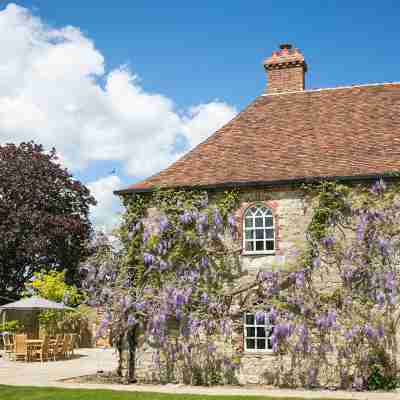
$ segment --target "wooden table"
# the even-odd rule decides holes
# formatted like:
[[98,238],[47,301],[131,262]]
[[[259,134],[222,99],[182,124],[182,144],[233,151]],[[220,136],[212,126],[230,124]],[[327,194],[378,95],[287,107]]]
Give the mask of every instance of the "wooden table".
[[34,350],[41,347],[43,340],[41,339],[27,339],[26,342],[28,357],[29,360],[31,360],[31,355]]

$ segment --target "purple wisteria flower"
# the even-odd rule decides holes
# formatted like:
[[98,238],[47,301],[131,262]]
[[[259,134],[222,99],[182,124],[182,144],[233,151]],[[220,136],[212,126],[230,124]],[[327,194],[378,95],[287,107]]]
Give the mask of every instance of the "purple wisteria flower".
[[207,349],[208,353],[209,353],[213,354],[216,350],[216,346],[212,344],[208,344]]
[[385,303],[386,297],[385,299],[385,294],[382,292],[378,292],[376,295],[376,300],[380,307],[383,307]]
[[385,331],[384,326],[385,325],[381,324],[378,326],[377,333],[378,337],[380,338],[384,338],[385,336]]
[[204,213],[205,212],[200,212],[198,215],[196,225],[197,232],[199,235],[203,235],[207,226],[208,226],[208,214]]
[[271,308],[267,314],[267,319],[268,319],[270,323],[274,323],[276,320],[278,316],[278,312],[275,308]]
[[145,228],[143,232],[142,239],[142,241],[144,245],[146,244],[150,236],[150,232]]
[[154,263],[155,259],[154,255],[153,255],[150,253],[145,252],[143,256],[143,260],[145,265],[148,266],[152,265]]
[[390,253],[389,252],[389,242],[386,240],[382,238],[379,238],[378,243],[378,247],[380,252],[383,257],[388,257]]
[[166,216],[162,216],[160,219],[159,224],[159,228],[161,233],[162,233],[169,228],[170,224],[168,218]]
[[356,227],[356,237],[358,241],[360,241],[364,240],[366,227],[367,223],[367,218],[364,216],[362,216]]
[[159,267],[160,271],[164,271],[168,269],[169,268],[169,264],[165,261],[164,260],[160,260],[159,265]]
[[319,316],[316,320],[316,324],[319,329],[328,329],[336,327],[336,320],[337,316],[335,310],[329,310],[328,312]]
[[260,310],[255,313],[255,318],[257,323],[262,324],[265,322],[265,312]]
[[376,337],[377,335],[377,334],[373,328],[372,328],[370,324],[366,323],[363,329],[364,334],[369,338],[372,339]]
[[202,256],[200,260],[200,264],[202,268],[207,268],[209,265],[209,258],[206,256]]
[[191,223],[193,219],[192,213],[188,210],[184,210],[183,214],[180,215],[180,220],[183,224],[187,224],[186,225]]
[[209,297],[207,293],[202,293],[201,297],[200,298],[200,299],[203,304],[207,304],[209,300]]
[[384,193],[387,187],[385,182],[381,179],[380,179],[373,184],[370,190],[371,192],[372,193],[376,195],[380,195]]
[[128,317],[128,318],[127,322],[128,326],[132,327],[132,326],[136,325],[136,321],[137,323],[135,316],[131,314]]
[[335,243],[335,237],[331,236],[327,236],[323,238],[322,238],[321,242],[324,247],[328,249],[331,249]]
[[212,219],[213,217],[213,222],[216,228],[219,229],[223,226],[223,222],[222,217],[218,208],[214,208],[213,210]]
[[396,281],[396,275],[392,272],[387,272],[385,275],[385,288],[392,291],[396,290],[397,286]]

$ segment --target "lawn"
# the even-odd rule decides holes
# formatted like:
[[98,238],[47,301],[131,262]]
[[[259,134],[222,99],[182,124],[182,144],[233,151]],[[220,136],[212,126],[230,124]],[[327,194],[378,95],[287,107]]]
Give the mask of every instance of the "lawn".
[[[14,386],[6,386],[0,385],[0,399],[11,400],[198,400],[202,399],[213,400],[286,400],[290,398],[274,397],[246,396],[215,396],[172,394],[149,393],[133,392],[126,392],[106,390],[65,389],[51,388],[26,387]],[[294,397],[289,400],[297,400]]]

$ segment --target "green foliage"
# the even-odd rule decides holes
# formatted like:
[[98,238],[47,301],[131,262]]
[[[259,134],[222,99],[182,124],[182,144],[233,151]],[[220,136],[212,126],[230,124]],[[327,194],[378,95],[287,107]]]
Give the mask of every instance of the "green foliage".
[[23,331],[24,328],[20,321],[16,320],[10,320],[0,324],[0,332],[6,332],[14,334]]
[[[194,210],[198,204],[209,201],[207,192],[199,190],[158,189],[151,193],[139,194],[129,197],[123,198],[124,206],[126,207],[126,211],[123,216],[123,222],[118,233],[119,236],[126,249],[126,257],[124,258],[122,267],[131,278],[132,286],[137,287],[144,273],[145,269],[142,256],[144,251],[153,249],[158,245],[159,239],[156,235],[150,236],[145,248],[142,241],[143,235],[143,227],[139,227],[140,234],[130,234],[132,227],[139,223],[146,215],[147,211],[152,208],[167,216],[170,221],[174,222],[184,210]],[[237,206],[238,202],[238,193],[235,189],[224,192],[216,197],[213,206],[217,208],[226,222],[229,215]],[[171,263],[178,262],[182,259],[182,248],[176,247],[169,252],[170,254],[169,260]],[[191,233],[194,239],[196,235],[195,229],[193,232],[185,232],[190,237]],[[163,279],[167,278],[164,271]]]
[[381,366],[379,365],[372,366],[372,371],[368,379],[367,386],[368,390],[379,390],[390,391],[394,390],[400,386],[400,377],[393,375],[389,375],[384,374],[381,370]]
[[312,213],[312,218],[307,231],[311,239],[320,240],[328,234],[330,226],[334,224],[339,217],[343,218],[349,214],[350,209],[348,201],[347,201],[351,191],[348,186],[329,181],[325,181],[314,185],[303,186],[303,188],[307,197],[312,199],[313,206]]
[[82,305],[77,308],[78,309],[65,311],[55,310],[47,310],[40,313],[38,318],[40,323],[40,327],[49,335],[53,336],[60,333],[79,333],[81,329],[82,325],[87,324],[89,315],[91,311],[87,306]]
[[50,300],[58,302],[63,302],[67,305],[72,306],[78,305],[82,300],[82,296],[75,287],[65,283],[65,271],[57,272],[59,271],[53,271],[47,272],[43,270],[40,272],[35,272],[30,282],[26,284],[27,291],[32,294]]

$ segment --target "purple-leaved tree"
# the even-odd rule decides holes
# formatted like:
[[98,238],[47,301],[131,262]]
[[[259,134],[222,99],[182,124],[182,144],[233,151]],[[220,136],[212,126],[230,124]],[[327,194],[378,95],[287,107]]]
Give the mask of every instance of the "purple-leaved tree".
[[41,145],[30,142],[18,145],[8,144],[0,145],[0,298],[18,298],[24,289],[24,284],[37,272],[44,270],[66,271],[66,278],[69,283],[79,282],[78,264],[87,254],[86,243],[89,239],[92,229],[89,217],[89,207],[96,203],[87,188],[60,166],[54,149],[46,153]]

